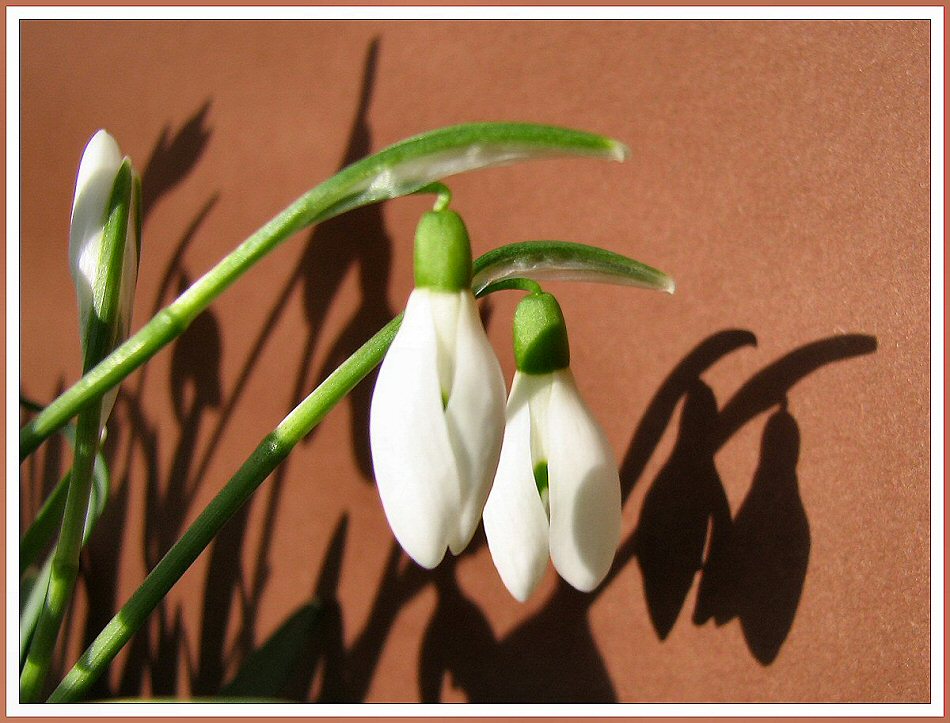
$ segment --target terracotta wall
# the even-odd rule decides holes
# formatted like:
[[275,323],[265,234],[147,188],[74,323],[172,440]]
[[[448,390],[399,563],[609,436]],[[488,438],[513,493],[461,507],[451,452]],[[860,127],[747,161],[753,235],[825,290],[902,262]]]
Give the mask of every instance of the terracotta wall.
[[[450,181],[478,254],[507,241],[554,238],[598,244],[662,268],[679,283],[675,296],[603,286],[554,283],[570,327],[575,377],[616,451],[624,494],[622,546],[609,581],[590,596],[574,593],[550,574],[526,605],[512,600],[495,574],[481,531],[465,554],[428,573],[408,562],[394,546],[373,482],[365,427],[372,380],[362,384],[293,454],[202,556],[96,688],[95,695],[209,695],[233,678],[243,660],[316,595],[325,603],[321,616],[292,635],[303,643],[283,695],[306,700],[925,701],[930,697],[929,264],[929,25],[925,22],[85,22],[31,22],[21,25],[21,391],[43,401],[79,376],[77,319],[65,254],[75,170],[85,141],[101,126],[113,133],[145,178],[145,225],[134,328],[291,200],[347,162],[422,130],[473,120],[529,120],[594,130],[621,139],[633,149],[627,164],[555,159],[475,173]],[[266,433],[322,376],[403,305],[411,286],[411,237],[427,199],[413,197],[356,212],[289,240],[203,314],[182,338],[125,383],[110,424],[107,453],[114,475],[113,499],[83,561],[77,602],[54,673],[61,674]],[[55,440],[23,467],[21,520],[27,520],[69,459]],[[510,381],[510,321],[517,295],[508,293],[486,304],[489,334]],[[708,527],[729,535],[719,564],[696,570]]]

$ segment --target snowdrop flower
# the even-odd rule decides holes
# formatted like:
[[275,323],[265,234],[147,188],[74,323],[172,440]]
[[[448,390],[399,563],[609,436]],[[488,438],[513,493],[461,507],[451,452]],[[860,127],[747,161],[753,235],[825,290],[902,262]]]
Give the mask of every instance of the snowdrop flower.
[[[140,237],[138,204],[139,192],[138,180],[127,158],[123,157],[115,140],[103,129],[94,135],[85,148],[78,172],[70,226],[69,251],[70,269],[77,291],[85,371],[92,367],[128,336],[132,313],[132,305],[137,276]],[[104,424],[114,404],[117,388],[103,396],[100,424]],[[119,229],[124,231],[118,245],[108,243],[107,227],[109,223],[118,224]],[[113,217],[113,209],[124,218]]]
[[484,511],[484,524],[491,556],[504,583],[514,597],[524,602],[537,587],[546,569],[549,555],[559,575],[582,592],[592,590],[604,579],[611,565],[620,538],[621,506],[618,468],[604,434],[580,397],[569,366],[569,348],[563,317],[554,296],[539,291],[524,298],[517,308],[513,327],[517,368],[507,406],[503,445],[493,486]]
[[403,322],[380,368],[370,411],[370,439],[376,480],[383,507],[393,533],[406,552],[423,567],[432,568],[441,561],[447,548],[457,555],[466,547],[478,525],[498,459],[504,423],[505,387],[501,369],[483,330],[471,288],[471,250],[465,225],[454,211],[446,209],[425,213],[415,234],[415,287],[408,300]]

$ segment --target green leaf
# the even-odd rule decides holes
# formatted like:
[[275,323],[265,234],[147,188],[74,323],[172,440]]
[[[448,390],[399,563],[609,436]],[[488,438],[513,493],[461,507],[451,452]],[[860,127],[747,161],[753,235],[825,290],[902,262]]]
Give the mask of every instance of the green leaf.
[[359,206],[416,192],[433,182],[467,171],[509,164],[528,159],[570,156],[586,156],[618,161],[624,161],[630,152],[622,143],[603,136],[571,129],[527,123],[472,123],[443,128],[411,137],[347,167],[313,191],[316,213],[311,220],[323,220]]
[[[60,526],[71,472],[67,472],[44,502],[33,522],[21,537],[19,555],[19,569],[21,575],[38,560],[41,554],[49,545]],[[90,503],[87,512],[83,536],[85,542],[108,501],[110,486],[110,475],[106,461],[100,451],[96,457],[93,468],[93,483],[90,495]],[[62,431],[70,446],[74,446],[75,436],[75,427],[69,423]]]
[[[72,473],[67,472],[44,504],[33,523],[22,538],[20,548],[20,596],[21,606],[19,624],[19,652],[21,666],[28,650],[31,639],[45,600],[51,572],[53,553],[49,553],[43,565],[37,573],[32,566],[41,552],[49,545],[61,522],[69,480]],[[96,456],[93,472],[93,482],[88,505],[82,539],[83,546],[87,543],[107,503],[110,490],[110,474],[105,460],[100,451]],[[72,444],[74,431],[71,425],[62,430]]]
[[19,624],[19,663],[22,668],[37,623],[46,597],[52,564],[52,553],[47,558],[42,568],[35,575],[31,572],[21,579],[20,588],[20,596],[21,606]]
[[126,266],[127,238],[129,232],[130,210],[134,204],[134,174],[130,161],[126,158],[120,166],[114,181],[112,192],[106,212],[106,222],[104,227],[93,288],[92,311],[83,330],[84,372],[93,367],[112,350],[121,339],[117,338],[123,301],[122,297],[123,283],[131,282],[122,278]]
[[19,570],[21,576],[38,560],[41,554],[49,545],[60,526],[71,472],[67,471],[44,502],[33,522],[23,535],[20,542],[19,557]]
[[276,697],[288,682],[296,665],[307,646],[314,644],[314,632],[320,619],[321,605],[316,600],[303,606],[287,619],[262,646],[249,655],[231,682],[222,688],[219,695],[226,698],[269,698]]
[[607,250],[582,244],[559,241],[529,241],[509,244],[495,249],[481,256],[474,264],[473,289],[478,297],[506,286],[493,286],[515,278],[525,278],[537,281],[581,281],[623,285],[672,293],[675,289],[675,281],[665,273],[640,262]]

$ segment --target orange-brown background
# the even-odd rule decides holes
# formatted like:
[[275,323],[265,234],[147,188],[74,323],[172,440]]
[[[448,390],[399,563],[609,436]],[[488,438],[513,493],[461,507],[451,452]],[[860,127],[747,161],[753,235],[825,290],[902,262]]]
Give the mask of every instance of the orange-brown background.
[[[209,695],[231,680],[246,657],[316,594],[326,603],[316,624],[294,635],[304,643],[284,695],[310,700],[929,701],[929,527],[929,28],[926,22],[491,22],[75,23],[34,21],[21,24],[21,391],[43,401],[77,378],[79,361],[75,304],[65,257],[74,174],[83,145],[98,127],[110,129],[144,176],[146,215],[134,328],[296,196],[348,161],[423,130],[473,120],[529,120],[588,129],[622,139],[633,151],[626,165],[580,160],[544,161],[465,175],[450,182],[478,253],[516,239],[555,238],[598,244],[655,265],[677,278],[674,297],[603,286],[554,284],[570,326],[574,373],[615,448],[625,492],[624,543],[608,584],[586,597],[559,586],[553,573],[525,606],[511,600],[494,571],[481,532],[465,555],[428,574],[397,556],[371,479],[365,425],[371,381],[331,413],[193,567],[95,690],[96,695]],[[180,340],[126,382],[108,427],[114,498],[87,552],[67,640],[53,673],[61,673],[259,441],[326,371],[401,307],[411,287],[411,237],[426,200],[412,197],[358,212],[291,239],[227,292]],[[23,467],[21,520],[27,520],[69,457],[54,441]],[[512,293],[492,298],[488,332],[510,379]],[[730,532],[719,565],[696,575],[680,545],[700,550],[711,511],[714,530]]]

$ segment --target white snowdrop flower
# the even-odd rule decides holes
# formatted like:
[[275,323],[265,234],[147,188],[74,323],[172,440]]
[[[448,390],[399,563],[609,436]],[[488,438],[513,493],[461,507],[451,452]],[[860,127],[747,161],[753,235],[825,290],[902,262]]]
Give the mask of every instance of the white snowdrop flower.
[[467,232],[459,215],[446,209],[425,213],[417,229],[415,245],[415,289],[411,292],[400,328],[381,365],[372,400],[370,416],[370,440],[377,485],[387,519],[400,546],[420,565],[431,569],[441,561],[447,548],[457,555],[466,547],[478,525],[498,460],[504,424],[505,387],[501,369],[483,329],[471,288],[471,252]]
[[542,292],[526,296],[516,310],[514,332],[517,368],[507,406],[504,439],[494,483],[484,510],[484,524],[491,556],[504,583],[514,597],[525,602],[543,578],[549,556],[561,577],[580,591],[591,591],[604,579],[612,563],[620,538],[621,504],[618,468],[608,441],[579,394],[569,366],[569,348],[562,314],[554,297]]
[[[138,180],[128,159],[124,158],[114,138],[101,129],[94,135],[85,148],[78,172],[70,225],[69,250],[70,270],[76,285],[85,371],[92,367],[127,337],[130,327],[139,256],[139,195]],[[123,237],[117,245],[108,245],[106,231],[114,201],[116,209],[124,210],[124,218],[113,218],[111,222],[125,227]],[[100,424],[104,424],[114,404],[117,388],[103,396]]]

